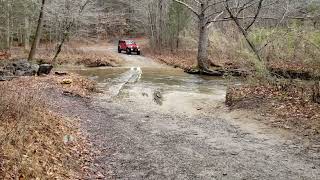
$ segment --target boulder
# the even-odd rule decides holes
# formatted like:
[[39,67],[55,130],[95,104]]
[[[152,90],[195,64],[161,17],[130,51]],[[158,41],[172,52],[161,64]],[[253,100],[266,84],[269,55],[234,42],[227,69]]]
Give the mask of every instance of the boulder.
[[12,63],[12,64],[15,68],[15,70],[25,71],[29,71],[31,68],[31,64],[27,61],[29,60],[21,59],[23,60],[19,60]]
[[32,66],[31,64],[31,69],[34,73],[35,71],[35,75],[39,70],[40,66],[37,64],[33,64]]
[[4,70],[0,69],[0,76],[13,76],[13,73],[10,72],[12,71]]
[[18,60],[10,63],[5,66],[5,70],[9,71],[10,72],[16,76],[33,76],[37,73],[38,69],[38,65],[33,65],[29,62],[27,60],[21,59],[23,60]]
[[7,64],[4,69],[8,71],[9,71],[14,74],[16,69],[15,70],[15,66],[11,63],[9,64]]
[[16,70],[14,74],[16,76],[25,76],[26,71],[18,70]]
[[53,67],[51,64],[41,64],[39,67],[37,74],[38,76],[41,75],[46,75],[50,74],[51,71]]

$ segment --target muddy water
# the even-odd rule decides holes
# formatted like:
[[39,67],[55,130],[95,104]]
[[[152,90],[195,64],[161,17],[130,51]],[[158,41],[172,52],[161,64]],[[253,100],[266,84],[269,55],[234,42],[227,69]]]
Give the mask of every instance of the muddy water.
[[155,68],[153,67],[123,67],[119,68],[95,68],[76,70],[72,71],[89,78],[98,82],[98,87],[103,93],[97,97],[99,100],[121,102],[133,102],[143,109],[147,110],[151,108],[164,111],[183,113],[194,113],[214,104],[223,104],[226,92],[226,87],[229,82],[224,79],[205,76],[199,76],[186,74],[181,70],[168,67]]

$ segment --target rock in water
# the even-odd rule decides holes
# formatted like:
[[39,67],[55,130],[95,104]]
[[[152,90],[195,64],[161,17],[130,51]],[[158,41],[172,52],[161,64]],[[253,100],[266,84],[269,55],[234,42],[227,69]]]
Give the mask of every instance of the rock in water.
[[41,64],[39,67],[39,69],[37,73],[38,77],[40,75],[46,75],[50,74],[51,71],[53,67],[51,64]]
[[154,90],[153,97],[154,101],[159,105],[162,105],[163,103],[163,97],[160,90],[156,90],[155,92]]

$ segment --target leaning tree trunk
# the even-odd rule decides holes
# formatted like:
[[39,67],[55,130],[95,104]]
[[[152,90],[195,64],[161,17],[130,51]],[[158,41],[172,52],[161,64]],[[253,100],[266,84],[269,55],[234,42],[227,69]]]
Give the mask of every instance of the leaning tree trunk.
[[43,18],[45,2],[47,0],[42,0],[42,3],[39,17],[35,37],[30,51],[28,59],[30,61],[35,58],[34,57],[36,52],[37,46],[39,43],[41,35],[41,31],[43,22]]
[[64,32],[60,42],[57,47],[57,50],[52,61],[55,64],[56,61],[58,56],[62,50],[62,48],[65,42],[69,35],[70,31],[71,27],[72,29],[73,23],[72,21],[66,28],[65,32]]
[[199,35],[198,50],[198,54],[197,58],[198,64],[198,68],[201,70],[208,70],[208,56],[207,52],[208,46],[208,29],[206,25],[204,13],[199,16],[200,21],[199,24]]
[[259,53],[259,52],[255,46],[251,41],[249,38],[248,32],[242,27],[238,19],[234,17],[233,18],[233,19],[238,28],[244,37],[246,41],[250,47],[252,51],[260,62],[262,62],[262,59]]

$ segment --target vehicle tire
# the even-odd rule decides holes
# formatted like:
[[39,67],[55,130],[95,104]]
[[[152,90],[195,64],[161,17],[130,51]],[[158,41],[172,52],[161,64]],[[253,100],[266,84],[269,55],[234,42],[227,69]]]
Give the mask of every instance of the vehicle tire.
[[138,50],[137,55],[140,55],[142,53],[139,51]]
[[121,50],[119,46],[118,49],[118,53],[121,53]]
[[131,50],[127,48],[126,51],[126,52],[128,55],[131,54]]

